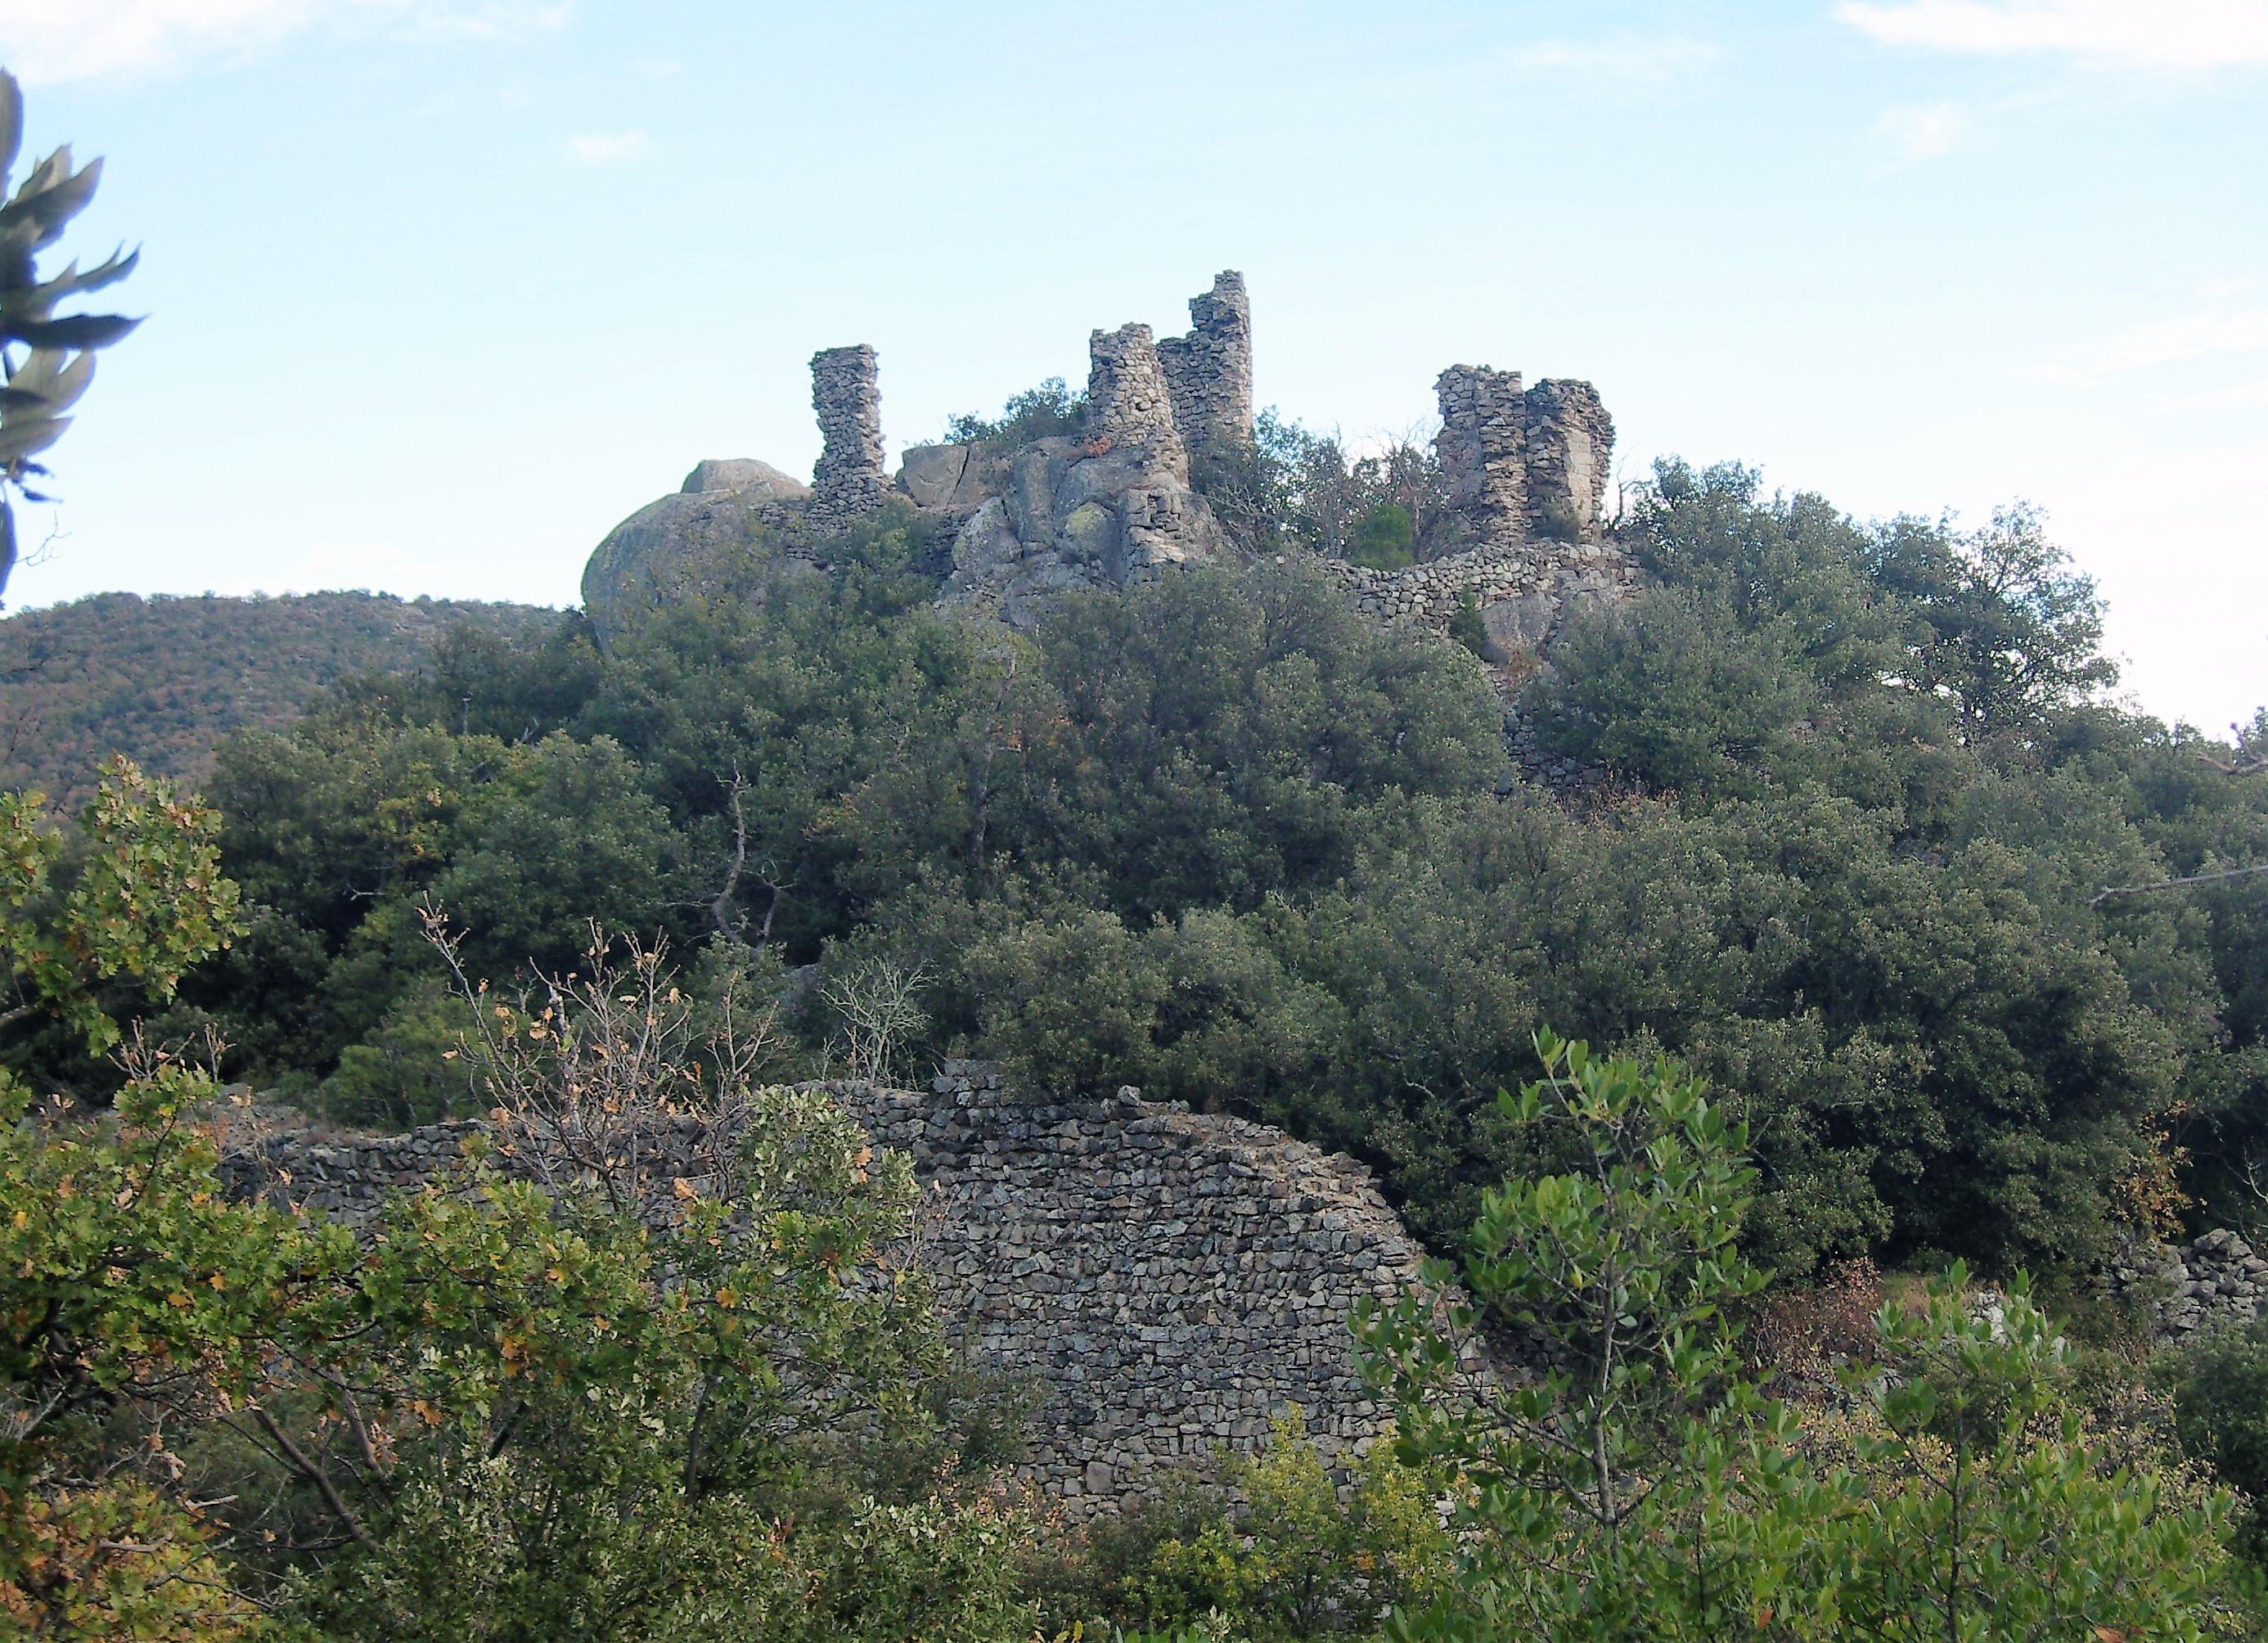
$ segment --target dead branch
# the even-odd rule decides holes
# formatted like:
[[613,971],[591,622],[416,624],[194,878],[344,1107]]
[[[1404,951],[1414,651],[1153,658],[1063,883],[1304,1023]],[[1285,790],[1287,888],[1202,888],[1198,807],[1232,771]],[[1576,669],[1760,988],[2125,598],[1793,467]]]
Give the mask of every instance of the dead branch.
[[2240,879],[2268,873],[2268,863],[2248,866],[2187,876],[2145,885],[2106,888],[2090,900],[2089,906],[2098,906],[2110,899]]

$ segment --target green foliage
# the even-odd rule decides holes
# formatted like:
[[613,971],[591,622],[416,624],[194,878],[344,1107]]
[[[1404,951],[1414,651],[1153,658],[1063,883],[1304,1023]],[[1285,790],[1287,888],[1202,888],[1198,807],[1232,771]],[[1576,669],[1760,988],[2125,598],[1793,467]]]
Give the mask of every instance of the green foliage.
[[1449,1567],[1449,1541],[1437,1519],[1425,1476],[1397,1461],[1388,1442],[1375,1444],[1362,1455],[1344,1500],[1297,1408],[1272,1421],[1270,1445],[1257,1456],[1233,1461],[1223,1477],[1241,1505],[1155,1545],[1125,1582],[1124,1600],[1147,1626],[1189,1624],[1222,1617],[1248,1643],[1290,1643],[1341,1631],[1368,1632],[1378,1615],[1396,1604],[1427,1600]]
[[2239,1544],[2255,1563],[2268,1564],[2268,1521],[2263,1518],[2260,1503],[2268,1498],[2268,1327],[2256,1326],[2215,1332],[2163,1352],[2154,1367],[2156,1380],[2172,1395],[2176,1430],[2185,1451],[2208,1461],[2217,1477],[2248,1498]]
[[474,727],[502,737],[527,739],[554,726],[537,703],[514,701],[496,667],[519,667],[549,693],[587,666],[588,642],[545,636],[572,631],[569,618],[532,607],[328,593],[269,598],[95,595],[0,619],[0,785],[39,787],[69,806],[91,797],[91,777],[112,753],[123,753],[145,770],[195,789],[210,777],[218,744],[238,728],[283,729],[326,690],[354,676],[384,673],[437,700],[434,714],[453,729],[468,711]]
[[1356,564],[1383,571],[1404,569],[1414,562],[1417,540],[1415,526],[1408,508],[1395,502],[1381,501],[1373,505],[1356,525],[1344,556]]
[[[12,486],[31,499],[45,500],[26,485],[49,471],[33,458],[55,444],[70,423],[67,414],[91,384],[97,350],[123,339],[140,321],[114,314],[56,314],[60,304],[116,284],[132,273],[139,255],[122,249],[92,268],[81,270],[75,261],[53,278],[40,278],[37,254],[54,246],[93,197],[102,172],[99,159],[76,169],[67,144],[33,166],[0,211],[0,372],[7,380],[0,391],[0,592],[4,592],[18,556],[13,512],[4,489]],[[4,194],[23,141],[24,114],[20,88],[13,75],[0,69],[0,194]]]
[[33,1635],[218,1640],[261,1634],[261,1610],[226,1584],[217,1547],[225,1529],[173,1484],[176,1460],[166,1440],[167,1421],[202,1418],[217,1401],[253,1396],[293,1308],[352,1257],[344,1232],[310,1232],[275,1212],[228,1203],[220,1193],[213,1134],[196,1121],[210,1087],[182,1064],[144,1057],[105,1126],[76,1131],[59,1116],[26,1121],[20,1091],[0,1105],[0,1616]]
[[949,419],[946,434],[947,442],[986,446],[1005,453],[1045,438],[1078,436],[1082,431],[1086,412],[1086,395],[1070,389],[1062,378],[1050,378],[1009,398],[998,417],[988,419],[976,413],[963,413]]
[[398,1131],[482,1111],[477,1065],[460,1053],[473,1026],[468,1008],[436,976],[407,986],[376,1027],[341,1052],[336,1070],[320,1085],[313,1104],[324,1117],[362,1128]]
[[1192,453],[1192,482],[1221,519],[1233,542],[1250,555],[1271,555],[1290,549],[1392,569],[1465,548],[1468,527],[1451,500],[1433,451],[1407,438],[1392,441],[1373,454],[1351,460],[1338,438],[1312,432],[1269,409],[1260,413],[1249,444],[1203,443]]
[[[1425,1293],[1358,1315],[1369,1372],[1402,1414],[1405,1458],[1453,1475],[1458,1568],[1445,1596],[1397,1614],[1390,1634],[1412,1638],[1702,1636],[1771,1639],[2209,1635],[2226,1611],[2225,1499],[2189,1490],[2154,1456],[2115,1465],[2070,1398],[2068,1350],[2021,1284],[1982,1304],[1957,1265],[1917,1313],[1883,1310],[1878,1362],[1854,1368],[1844,1407],[1805,1414],[1766,1398],[1742,1367],[1732,1316],[1763,1280],[1733,1244],[1753,1179],[1742,1136],[1674,1065],[1605,1058],[1543,1038],[1546,1078],[1503,1100],[1508,1120],[1549,1130],[1536,1144],[1572,1166],[1491,1193],[1462,1272],[1474,1303],[1453,1305],[1445,1333]],[[1459,1383],[1478,1308],[1570,1333],[1572,1362],[1525,1384]]]
[[53,1016],[86,1051],[100,1054],[117,1043],[120,1030],[99,993],[101,983],[124,976],[154,999],[171,998],[185,969],[210,955],[240,931],[238,888],[218,873],[217,817],[209,807],[179,799],[166,783],[150,780],[122,756],[114,759],[69,840],[45,824],[43,797],[37,793],[0,794],[0,952],[5,954],[10,1008],[0,1013],[0,1027]]
[[[681,990],[651,949],[617,963],[600,949],[578,982],[532,1009],[484,992],[473,1037],[484,1094],[505,1116],[499,1152],[475,1146],[443,1188],[393,1200],[367,1239],[229,1196],[202,1074],[145,1057],[105,1124],[19,1123],[20,1094],[0,1119],[0,1617],[42,1635],[217,1639],[258,1636],[957,1639],[1024,1643],[1033,1625],[1015,1572],[1034,1526],[1022,1507],[933,1447],[943,1354],[907,1250],[918,1197],[904,1158],[877,1153],[828,1094],[749,1083],[757,1047]],[[659,1134],[695,1137],[689,1152],[654,1153]]]
[[1476,600],[1469,593],[1461,595],[1448,622],[1447,633],[1450,639],[1476,656],[1485,655],[1491,643],[1490,637]]

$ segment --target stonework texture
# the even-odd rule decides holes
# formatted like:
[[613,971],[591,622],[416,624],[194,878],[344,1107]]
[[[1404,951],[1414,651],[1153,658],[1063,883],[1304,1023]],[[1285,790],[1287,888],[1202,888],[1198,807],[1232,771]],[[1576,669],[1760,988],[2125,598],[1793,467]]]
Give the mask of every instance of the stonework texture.
[[2102,1287],[2107,1296],[2133,1296],[2148,1307],[2160,1336],[2176,1338],[2218,1328],[2248,1325],[2258,1320],[2268,1300],[2268,1262],[2235,1232],[2219,1228],[2182,1246],[2158,1245],[2133,1251],[2102,1272]]
[[813,403],[823,439],[823,450],[814,473],[812,511],[844,523],[878,506],[887,494],[880,424],[877,357],[871,346],[858,345],[822,350],[812,357]]
[[1090,336],[1090,370],[1086,430],[1088,444],[1101,453],[1122,447],[1138,447],[1149,454],[1152,463],[1186,483],[1189,473],[1187,448],[1176,424],[1172,400],[1150,327],[1130,323],[1114,331],[1095,330]]
[[[1418,1282],[1421,1255],[1359,1162],[1294,1142],[1273,1128],[1143,1101],[1130,1088],[1108,1099],[1033,1102],[983,1064],[949,1063],[926,1092],[846,1083],[827,1086],[880,1145],[909,1154],[926,1199],[917,1259],[934,1286],[941,1327],[976,1364],[1022,1382],[1038,1396],[1021,1472],[1075,1521],[1139,1497],[1159,1467],[1208,1457],[1218,1445],[1251,1453],[1265,1437],[1270,1417],[1297,1403],[1326,1454],[1341,1460],[1385,1430],[1390,1419],[1360,1384],[1347,1319],[1361,1297],[1392,1298]],[[261,1192],[359,1226],[392,1190],[414,1190],[457,1158],[471,1124],[450,1124],[383,1138],[282,1131],[227,1160],[232,1190]]]
[[1211,291],[1189,300],[1192,329],[1187,335],[1160,340],[1156,346],[1168,386],[1174,420],[1186,445],[1200,446],[1209,441],[1249,446],[1254,435],[1253,364],[1250,304],[1241,273],[1226,269],[1216,276]]
[[1481,543],[1491,546],[1519,542],[1528,535],[1530,523],[1527,493],[1526,453],[1528,416],[1520,372],[1457,365],[1444,371],[1436,380],[1436,391],[1441,425],[1435,451],[1453,500],[1471,521]]
[[1614,425],[1593,385],[1584,381],[1543,379],[1526,393],[1526,485],[1532,527],[1542,534],[1591,536],[1602,524],[1614,439]]

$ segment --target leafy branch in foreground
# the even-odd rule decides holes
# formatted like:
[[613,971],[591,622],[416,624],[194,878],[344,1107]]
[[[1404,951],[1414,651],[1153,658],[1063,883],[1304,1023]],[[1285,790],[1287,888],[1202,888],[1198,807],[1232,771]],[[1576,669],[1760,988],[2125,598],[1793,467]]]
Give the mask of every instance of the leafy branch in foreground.
[[[0,393],[0,593],[18,557],[14,519],[4,487],[13,486],[31,500],[46,500],[26,484],[49,471],[33,459],[56,443],[70,424],[69,412],[92,380],[96,351],[123,339],[140,321],[116,314],[56,313],[59,304],[120,282],[133,271],[140,254],[119,249],[101,263],[82,271],[74,261],[52,278],[40,279],[37,254],[55,244],[94,195],[102,171],[99,158],[76,169],[67,144],[35,165],[0,211],[0,372],[7,379]],[[21,91],[13,76],[0,69],[0,193],[4,193],[21,146],[24,122]]]
[[[2073,1397],[2070,1351],[2018,1279],[2005,1295],[1978,1294],[1957,1264],[1916,1311],[1883,1308],[1872,1362],[1853,1367],[1840,1400],[1808,1409],[1771,1398],[1735,1352],[1737,1309],[1764,1282],[1734,1243],[1756,1180],[1744,1140],[1675,1063],[1602,1057],[1540,1035],[1546,1077],[1500,1102],[1566,1170],[1491,1191],[1462,1273],[1474,1303],[1451,1308],[1451,1329],[1437,1323],[1438,1290],[1357,1315],[1368,1374],[1399,1411],[1404,1460],[1445,1470],[1457,1516],[1459,1571],[1448,1591],[1388,1627],[1395,1638],[1706,1639],[2205,1637],[2226,1611],[2228,1501],[2175,1466],[2114,1454]],[[1465,1345],[1486,1310],[1565,1344],[1550,1369],[1472,1385]]]

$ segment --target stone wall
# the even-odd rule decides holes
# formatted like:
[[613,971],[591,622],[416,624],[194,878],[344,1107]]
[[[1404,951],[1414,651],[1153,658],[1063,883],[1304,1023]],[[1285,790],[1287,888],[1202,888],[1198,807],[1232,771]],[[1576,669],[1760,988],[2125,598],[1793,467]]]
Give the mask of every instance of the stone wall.
[[1254,436],[1253,365],[1250,304],[1241,274],[1226,269],[1216,276],[1211,291],[1189,300],[1193,329],[1187,335],[1160,340],[1156,346],[1169,388],[1174,420],[1185,443],[1195,446],[1210,439],[1249,446]]
[[1120,448],[1138,448],[1148,453],[1152,464],[1186,484],[1189,475],[1188,450],[1175,423],[1172,397],[1149,326],[1135,323],[1110,331],[1094,330],[1090,336],[1090,372],[1086,429],[1088,443],[1101,453]]
[[[1218,1444],[1249,1452],[1265,1435],[1270,1418],[1296,1402],[1327,1454],[1341,1458],[1388,1424],[1359,1381],[1346,1318],[1362,1296],[1394,1297],[1418,1280],[1420,1255],[1359,1163],[1297,1143],[1273,1128],[1142,1101],[1130,1088],[1108,1099],[1033,1103],[982,1064],[953,1063],[922,1093],[845,1083],[828,1087],[881,1145],[909,1154],[926,1197],[918,1251],[949,1337],[977,1364],[1021,1381],[1037,1396],[1024,1473],[1073,1521],[1138,1497],[1153,1469],[1209,1455]],[[386,1138],[299,1131],[273,1134],[228,1162],[235,1190],[261,1191],[359,1224],[388,1191],[414,1187],[457,1155],[469,1124],[448,1124]]]
[[2247,1325],[2258,1320],[2268,1300],[2268,1259],[2257,1255],[2244,1239],[2231,1230],[2218,1228],[2183,1246],[2157,1245],[2138,1249],[2114,1264],[2102,1275],[2102,1286],[2107,1296],[2132,1296],[2148,1307],[2160,1335],[2177,1338],[2215,1328]]
[[1520,372],[1459,365],[1443,371],[1435,382],[1441,427],[1436,438],[1436,453],[1453,501],[1469,519],[1484,548],[1515,543],[1528,535],[1526,463],[1527,411]]
[[887,494],[880,414],[877,357],[872,346],[859,345],[822,350],[812,357],[813,404],[822,435],[823,449],[814,473],[811,512],[828,528],[848,522],[879,505]]
[[1594,386],[1583,380],[1543,379],[1527,391],[1526,483],[1532,524],[1541,534],[1594,534],[1602,524],[1614,439],[1614,426]]

